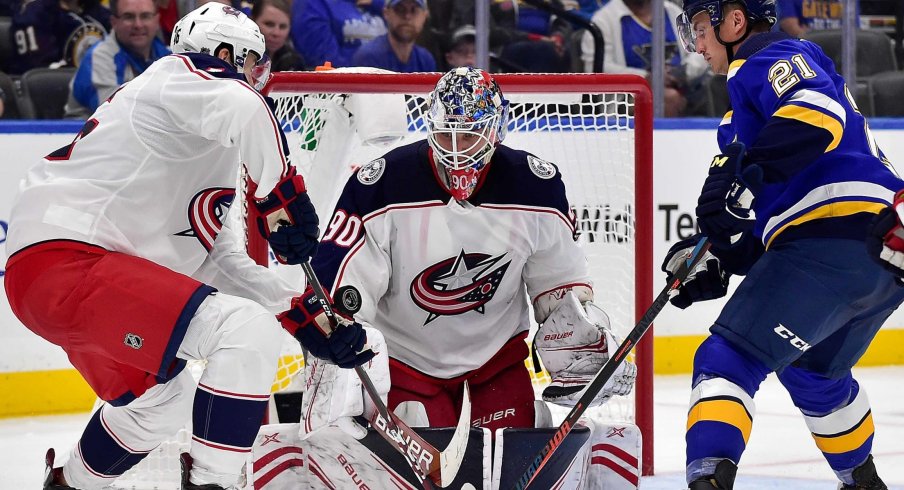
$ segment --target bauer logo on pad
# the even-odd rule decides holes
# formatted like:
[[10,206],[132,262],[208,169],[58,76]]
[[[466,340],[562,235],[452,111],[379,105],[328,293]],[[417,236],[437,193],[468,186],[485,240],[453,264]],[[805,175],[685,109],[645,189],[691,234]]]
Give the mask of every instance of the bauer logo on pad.
[[127,333],[124,339],[124,343],[128,346],[133,348],[137,350],[141,348],[143,344],[143,339],[139,336],[135,334],[131,333]]

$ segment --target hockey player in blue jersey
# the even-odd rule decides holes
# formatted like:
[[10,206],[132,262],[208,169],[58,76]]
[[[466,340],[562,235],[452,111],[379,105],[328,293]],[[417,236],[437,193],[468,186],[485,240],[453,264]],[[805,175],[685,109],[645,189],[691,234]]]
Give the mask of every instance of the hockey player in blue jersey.
[[[845,489],[885,489],[871,457],[874,427],[866,392],[851,375],[851,367],[857,362],[888,315],[904,300],[904,289],[895,284],[895,277],[871,260],[864,245],[870,223],[878,212],[889,205],[902,182],[889,168],[843,80],[819,46],[770,30],[775,21],[774,0],[685,0],[678,27],[686,48],[703,56],[716,73],[726,74],[731,107],[718,128],[718,142],[723,153],[713,159],[696,208],[699,229],[713,241],[713,253],[671,301],[678,306],[725,295],[730,274],[746,275],[722,311],[695,356],[687,431],[687,482],[692,490],[731,488],[752,427],[755,411],[754,396],[765,377],[774,371],[803,416],[820,450]],[[698,242],[700,235],[672,247],[662,268],[670,277],[684,250]]]

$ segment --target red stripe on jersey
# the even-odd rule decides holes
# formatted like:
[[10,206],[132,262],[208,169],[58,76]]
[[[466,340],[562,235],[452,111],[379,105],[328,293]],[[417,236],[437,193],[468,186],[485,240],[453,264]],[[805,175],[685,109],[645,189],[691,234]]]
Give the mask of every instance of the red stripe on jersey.
[[269,399],[269,394],[260,395],[239,393],[230,392],[213,388],[209,386],[199,383],[198,387],[216,395],[217,395],[254,400],[265,400]]
[[574,223],[565,216],[558,210],[553,208],[531,207],[511,205],[480,204],[478,207],[490,209],[503,210],[511,210],[532,212],[553,214],[564,222],[572,234],[573,234],[575,230]]
[[215,449],[234,452],[243,453],[247,453],[251,452],[251,447],[244,448],[233,446],[218,444],[212,442],[201,438],[193,434],[192,440],[199,443]]

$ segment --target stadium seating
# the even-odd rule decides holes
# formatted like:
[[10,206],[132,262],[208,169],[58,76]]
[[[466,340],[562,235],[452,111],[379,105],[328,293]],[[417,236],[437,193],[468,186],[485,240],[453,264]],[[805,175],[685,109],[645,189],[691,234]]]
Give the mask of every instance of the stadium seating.
[[21,99],[20,92],[15,81],[10,76],[3,72],[0,72],[0,89],[2,89],[5,95],[4,109],[2,119],[17,119],[26,117],[21,108],[20,109]]
[[904,72],[897,71],[883,73],[876,75],[870,79],[870,83],[872,96],[872,102],[875,116],[896,117],[904,116],[904,82]]
[[0,16],[0,63],[10,59],[12,55],[14,47],[10,39],[11,17]]
[[30,102],[33,112],[33,119],[63,119],[65,105],[69,94],[69,83],[75,72],[75,68],[52,69],[48,68],[34,68],[23,74],[21,80],[24,92]]
[[[892,42],[886,34],[878,31],[857,30],[857,43],[855,56],[856,62],[856,75],[858,79],[871,76],[880,72],[893,71],[897,69]],[[821,46],[828,57],[832,59],[839,73],[842,73],[842,30],[821,30],[808,32],[804,38]]]

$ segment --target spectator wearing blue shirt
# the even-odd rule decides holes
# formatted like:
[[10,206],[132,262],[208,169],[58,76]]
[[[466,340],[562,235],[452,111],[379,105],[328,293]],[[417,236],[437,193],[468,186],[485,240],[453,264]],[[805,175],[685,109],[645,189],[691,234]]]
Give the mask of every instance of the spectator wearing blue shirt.
[[384,0],[295,0],[292,7],[292,20],[290,32],[295,49],[301,54],[308,66],[319,66],[328,61],[335,67],[344,67],[351,66],[351,58],[362,44],[386,33],[386,26],[381,15],[384,5]]
[[779,16],[779,26],[781,30],[792,36],[799,37],[812,30],[840,29],[842,22],[843,0],[777,0],[777,12]]
[[352,65],[380,68],[397,72],[430,72],[436,70],[436,64],[432,55],[426,48],[416,45],[416,41],[424,27],[428,15],[425,0],[388,0],[383,12],[383,16],[388,28],[388,33],[378,37],[360,47],[352,59]]
[[131,80],[144,71],[156,60],[168,54],[169,50],[157,36],[159,28],[159,18],[154,0],[110,0],[112,34],[90,48],[84,56],[70,84],[70,95],[66,105],[66,117],[86,118],[96,110],[99,105],[113,94],[122,84]]

